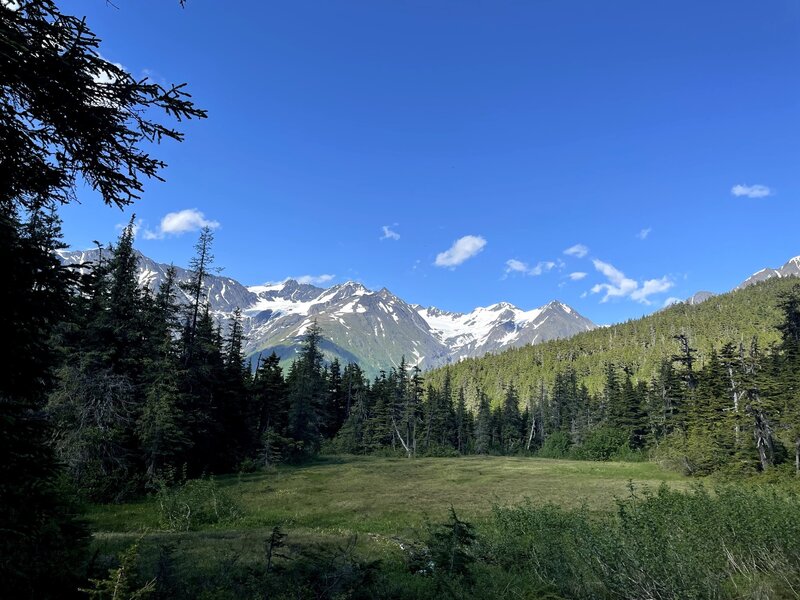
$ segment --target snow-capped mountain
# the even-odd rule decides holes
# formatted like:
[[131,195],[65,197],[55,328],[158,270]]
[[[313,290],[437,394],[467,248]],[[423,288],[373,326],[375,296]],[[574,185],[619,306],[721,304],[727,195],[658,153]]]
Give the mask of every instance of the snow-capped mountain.
[[770,268],[766,268],[756,272],[734,289],[740,289],[771,278],[777,277],[781,278],[785,277],[800,276],[800,255],[789,260],[781,267],[777,269]]
[[[478,356],[512,347],[566,337],[595,328],[594,324],[563,303],[555,302],[527,311],[503,302],[486,307],[480,307],[466,314],[409,304],[386,289],[373,291],[356,282],[351,281],[325,289],[291,280],[278,283],[246,287],[231,278],[211,275],[206,285],[210,309],[217,319],[227,320],[238,306],[242,311],[244,328],[247,338],[246,353],[253,357],[274,351],[287,360],[294,356],[308,327],[315,320],[322,329],[325,339],[323,349],[329,357],[337,357],[344,362],[356,361],[372,376],[382,369],[398,365],[404,356],[409,364],[430,368],[468,357]],[[163,280],[168,267],[139,254],[139,284],[154,291]],[[98,249],[82,252],[59,252],[62,262],[70,264],[97,262],[100,258]],[[191,275],[186,269],[176,268],[177,281],[187,280]]]
[[451,350],[454,359],[481,356],[489,352],[496,352],[505,348],[538,343],[552,339],[568,337],[576,333],[595,329],[596,325],[562,302],[554,301],[542,307],[525,311],[505,302],[478,308],[467,314],[447,312],[434,308],[415,307],[418,313],[428,324],[436,337]]

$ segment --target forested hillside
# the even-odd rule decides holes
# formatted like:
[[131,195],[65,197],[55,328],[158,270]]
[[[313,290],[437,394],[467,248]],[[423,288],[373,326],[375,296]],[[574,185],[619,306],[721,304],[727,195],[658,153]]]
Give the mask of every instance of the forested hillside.
[[536,393],[542,382],[549,383],[569,364],[592,394],[602,391],[605,381],[605,367],[609,363],[628,369],[634,381],[648,381],[658,372],[663,360],[679,352],[675,336],[685,335],[691,347],[697,350],[698,366],[703,365],[714,348],[718,350],[726,343],[749,345],[755,336],[761,348],[768,348],[780,339],[777,327],[782,318],[777,299],[799,281],[795,278],[775,278],[730,293],[714,296],[699,304],[677,304],[642,318],[579,334],[568,339],[551,341],[535,346],[527,346],[476,359],[469,359],[426,374],[427,381],[441,386],[445,372],[449,372],[454,388],[464,388],[469,406],[477,407],[476,388],[485,392],[493,403],[501,402],[508,384],[512,383],[524,397]]

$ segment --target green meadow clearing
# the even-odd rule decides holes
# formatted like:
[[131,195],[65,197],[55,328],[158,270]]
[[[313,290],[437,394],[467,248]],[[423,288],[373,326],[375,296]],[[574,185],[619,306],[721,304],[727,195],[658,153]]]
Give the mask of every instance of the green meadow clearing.
[[283,465],[265,472],[216,477],[217,486],[240,508],[240,516],[214,524],[197,526],[188,531],[166,531],[161,524],[159,504],[155,497],[128,504],[90,506],[89,517],[96,554],[110,558],[139,539],[142,564],[147,572],[156,570],[158,548],[169,545],[174,549],[181,580],[216,580],[227,565],[260,567],[264,560],[264,543],[275,525],[287,534],[288,552],[296,554],[314,546],[335,546],[352,539],[361,558],[393,563],[403,561],[400,546],[408,541],[425,539],[426,524],[444,522],[452,505],[460,517],[479,527],[495,505],[515,505],[527,500],[536,505],[554,504],[564,508],[584,507],[598,514],[613,510],[616,499],[628,496],[631,487],[655,489],[663,483],[682,490],[691,486],[693,481],[651,463],[595,462],[516,457],[399,458],[327,456],[300,466]]
[[[121,551],[137,545],[135,564],[127,582],[130,589],[155,584],[155,598],[225,599],[230,598],[548,598],[798,598],[800,593],[795,540],[800,533],[800,504],[795,483],[779,486],[744,484],[698,486],[702,483],[646,462],[593,462],[521,457],[398,458],[325,456],[303,465],[285,465],[263,472],[232,475],[169,489],[195,490],[170,505],[171,492],[162,492],[135,503],[90,506],[89,519],[93,534],[93,573],[109,573],[107,582],[118,581]],[[435,555],[447,566],[462,546],[455,542],[451,506],[460,518],[473,524],[477,542],[467,552],[475,557],[466,575],[424,574]],[[165,514],[180,514],[191,505],[195,517],[211,506],[221,518],[194,521],[183,527],[163,518]],[[275,526],[287,536],[271,552],[269,540]],[[445,557],[430,552],[445,547]]]
[[[270,528],[277,525],[290,532],[352,534],[409,535],[428,520],[442,520],[452,505],[464,519],[478,521],[489,513],[493,505],[515,504],[528,499],[535,504],[553,503],[565,508],[585,507],[597,512],[611,510],[616,499],[628,495],[630,482],[639,487],[657,488],[662,482],[677,488],[686,488],[694,481],[663,469],[652,463],[593,462],[518,457],[468,457],[434,458],[325,457],[303,466],[282,466],[267,472],[217,478],[218,485],[242,507],[243,515],[235,521],[207,528],[215,533]],[[132,504],[94,506],[90,511],[89,518],[96,537],[159,531],[158,508],[153,498]]]

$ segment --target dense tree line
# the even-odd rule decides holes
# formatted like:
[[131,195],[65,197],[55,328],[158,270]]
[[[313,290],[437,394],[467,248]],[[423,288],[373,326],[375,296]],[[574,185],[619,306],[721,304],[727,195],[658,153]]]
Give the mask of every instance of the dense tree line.
[[726,343],[701,362],[685,334],[673,338],[674,355],[664,358],[650,380],[638,378],[632,366],[607,362],[603,366],[603,386],[595,393],[568,360],[550,381],[542,380],[524,393],[511,381],[493,403],[485,391],[454,386],[450,368],[444,369],[440,384],[426,384],[419,369],[402,362],[369,381],[358,365],[326,361],[321,350],[323,333],[315,323],[307,328],[301,350],[285,374],[277,354],[259,357],[252,372],[243,353],[242,319],[238,311],[227,324],[216,321],[207,304],[205,281],[213,263],[211,231],[205,230],[198,240],[188,282],[178,286],[171,271],[154,294],[138,285],[132,225],[127,226],[116,245],[103,251],[101,261],[86,272],[54,342],[60,359],[57,386],[48,403],[57,453],[86,497],[96,501],[113,501],[164,483],[179,474],[222,473],[306,457],[322,451],[405,455],[496,454],[531,454],[604,460],[647,451],[689,473],[706,473],[722,469],[763,470],[792,458],[800,468],[800,412],[798,374],[800,363],[800,285],[781,296],[780,342],[764,352],[755,337],[748,345]]

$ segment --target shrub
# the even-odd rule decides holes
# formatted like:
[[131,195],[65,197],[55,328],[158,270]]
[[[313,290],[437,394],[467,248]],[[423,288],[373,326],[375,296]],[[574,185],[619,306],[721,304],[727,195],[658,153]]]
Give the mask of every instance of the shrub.
[[171,485],[161,482],[157,497],[160,514],[160,525],[170,531],[187,531],[201,525],[229,522],[238,519],[242,514],[240,507],[224,492],[220,490],[213,478],[202,478]]
[[694,432],[687,435],[680,433],[673,434],[664,440],[653,453],[655,460],[666,468],[680,472],[686,475],[701,476],[708,475],[721,469],[726,465],[728,455],[724,449],[720,448],[710,436],[704,435],[700,432]]
[[538,456],[546,458],[566,458],[569,454],[572,443],[568,433],[558,431],[549,435],[545,440],[542,446],[537,453]]
[[581,447],[579,451],[579,457],[587,460],[606,461],[610,460],[621,453],[621,451],[626,450],[630,451],[628,444],[628,436],[625,431],[617,429],[604,427],[590,431]]

